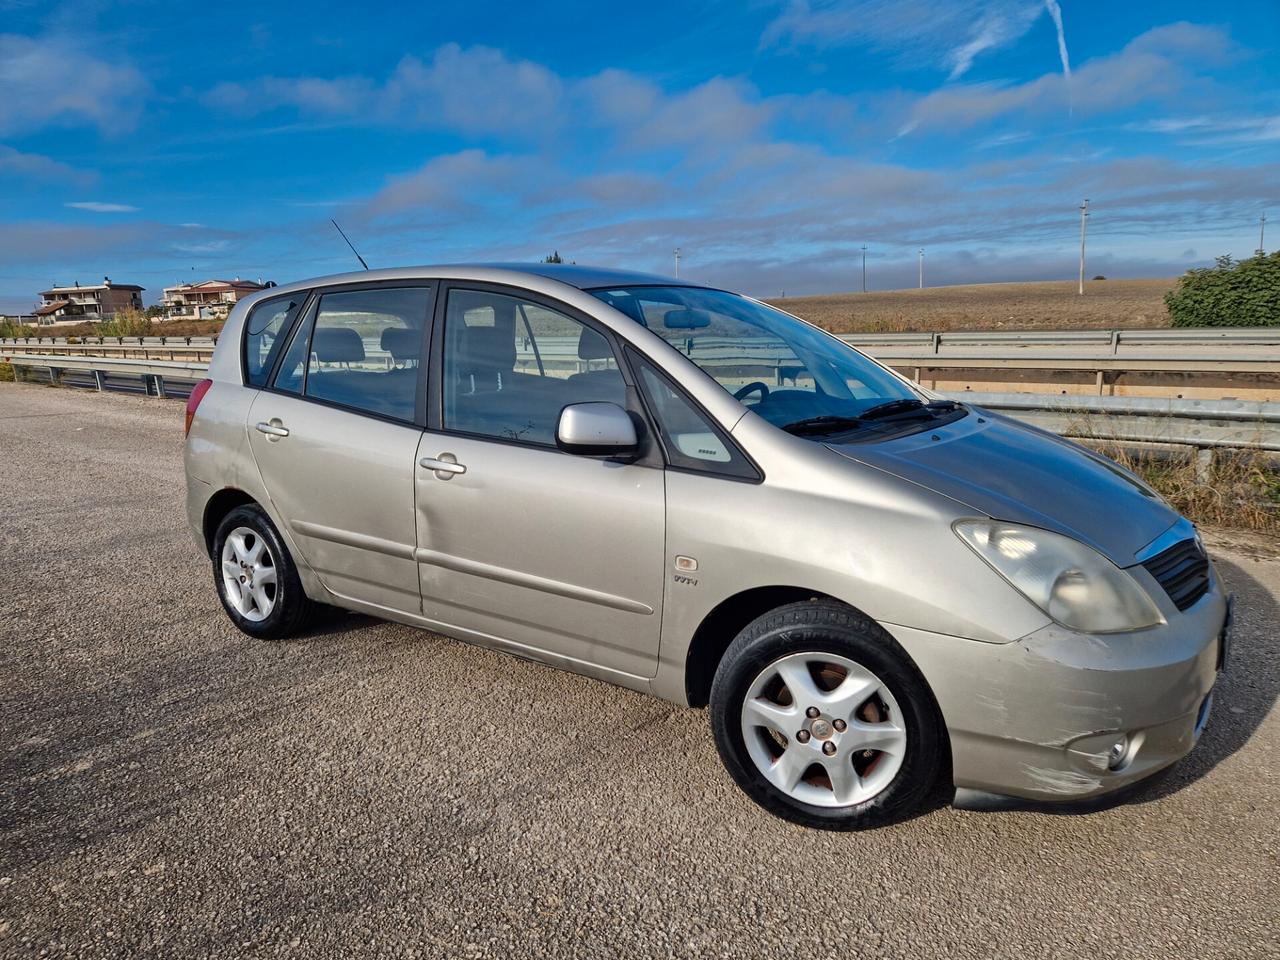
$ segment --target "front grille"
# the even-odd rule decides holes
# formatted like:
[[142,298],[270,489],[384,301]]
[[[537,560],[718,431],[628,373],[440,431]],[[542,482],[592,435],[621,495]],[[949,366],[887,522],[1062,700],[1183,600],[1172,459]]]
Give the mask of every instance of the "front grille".
[[1160,584],[1180,611],[1191,608],[1209,589],[1209,566],[1207,557],[1195,539],[1186,539],[1174,545],[1142,564]]

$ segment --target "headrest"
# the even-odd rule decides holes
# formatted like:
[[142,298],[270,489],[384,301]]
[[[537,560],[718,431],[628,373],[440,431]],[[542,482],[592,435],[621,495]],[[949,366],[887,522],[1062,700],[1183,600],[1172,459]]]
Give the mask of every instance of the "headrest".
[[317,326],[313,334],[312,350],[320,362],[360,362],[366,358],[362,340],[355,330],[349,327],[321,327]]
[[515,365],[516,355],[515,341],[509,328],[505,329],[501,326],[480,327],[466,327],[461,344],[459,369],[463,373],[472,373],[482,370],[512,371]]
[[403,327],[387,327],[382,331],[380,341],[381,349],[391,354],[395,361],[417,361],[420,357],[422,342],[422,331]]
[[613,353],[606,339],[599,332],[584,326],[579,336],[577,354],[579,359],[586,360],[609,359],[613,358]]

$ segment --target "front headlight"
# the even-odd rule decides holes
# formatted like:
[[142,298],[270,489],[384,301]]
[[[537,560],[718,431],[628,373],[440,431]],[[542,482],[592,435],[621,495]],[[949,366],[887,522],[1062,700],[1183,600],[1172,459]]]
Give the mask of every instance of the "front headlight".
[[1069,628],[1087,633],[1105,633],[1140,629],[1162,623],[1162,617],[1147,593],[1129,574],[1092,549],[1069,537],[1036,528],[985,520],[957,521],[953,529],[976,553],[1052,619]]

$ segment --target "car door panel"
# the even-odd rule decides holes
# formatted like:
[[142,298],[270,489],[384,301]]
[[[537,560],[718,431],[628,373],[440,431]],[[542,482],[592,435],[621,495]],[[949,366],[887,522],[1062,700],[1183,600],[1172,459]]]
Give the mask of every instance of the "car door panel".
[[424,616],[636,676],[652,676],[656,668],[663,581],[664,476],[661,470],[479,439],[428,433],[423,435],[419,459],[451,453],[467,470],[444,481],[433,470],[419,466],[417,474],[418,555]]
[[[256,397],[249,413],[248,437],[262,480],[279,516],[285,517],[303,557],[327,589],[337,595],[408,612],[418,612],[420,604],[414,548],[414,456],[422,433],[417,427],[383,421],[282,394],[263,392]],[[279,438],[257,431],[257,424],[277,421],[289,434]]]

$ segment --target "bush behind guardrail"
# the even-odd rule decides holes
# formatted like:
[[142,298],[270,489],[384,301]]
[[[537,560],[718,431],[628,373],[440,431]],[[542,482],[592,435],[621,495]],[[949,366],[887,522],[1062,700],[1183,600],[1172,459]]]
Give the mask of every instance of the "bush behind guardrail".
[[1233,261],[1230,256],[1219,257],[1215,267],[1190,270],[1180,279],[1177,289],[1165,295],[1173,327],[1229,326],[1234,327],[1255,327],[1280,326],[1280,250],[1268,255],[1260,255],[1241,261]]

